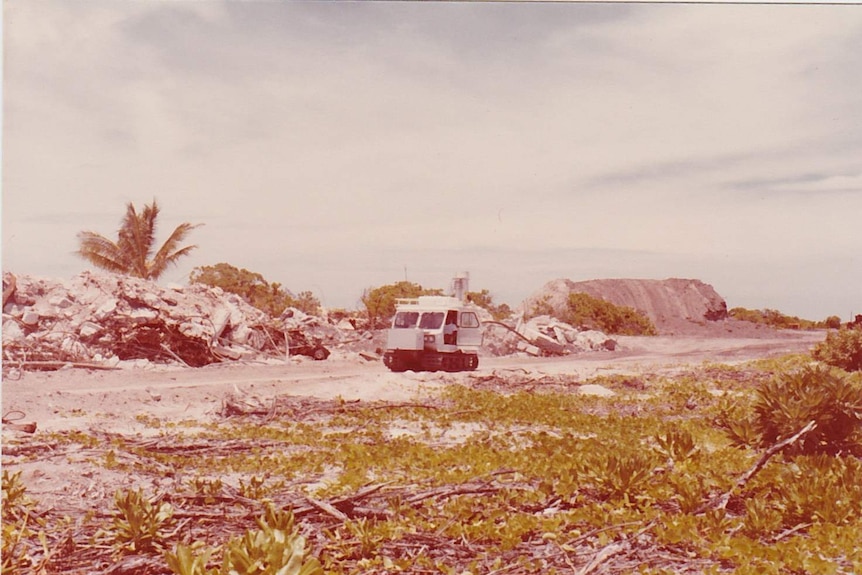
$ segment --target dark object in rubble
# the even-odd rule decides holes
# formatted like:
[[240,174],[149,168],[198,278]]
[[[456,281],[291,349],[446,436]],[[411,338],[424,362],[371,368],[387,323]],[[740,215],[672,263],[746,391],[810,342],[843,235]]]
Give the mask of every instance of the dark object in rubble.
[[289,330],[289,351],[290,355],[304,355],[318,361],[327,359],[331,354],[330,350],[325,347],[318,338],[308,339],[301,330]]

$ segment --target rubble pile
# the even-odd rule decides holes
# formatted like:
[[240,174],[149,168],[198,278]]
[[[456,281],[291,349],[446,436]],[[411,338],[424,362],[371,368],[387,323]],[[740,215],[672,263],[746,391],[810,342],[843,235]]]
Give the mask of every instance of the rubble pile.
[[[49,279],[3,274],[3,368],[47,371],[70,365],[92,369],[109,369],[145,366],[152,362],[198,367],[224,361],[284,359],[289,355],[303,355],[316,359],[327,359],[333,346],[348,358],[352,354],[366,361],[376,360],[385,344],[386,330],[374,333],[357,326],[356,320],[319,318],[291,307],[276,319],[247,303],[238,295],[202,284],[161,286],[151,281],[118,274],[86,271],[68,280]],[[537,356],[562,355],[575,352],[614,349],[616,343],[599,331],[583,331],[545,315],[509,323],[493,322],[489,313],[481,309],[485,333],[482,352],[495,356],[518,354]]]
[[338,342],[344,339],[342,330],[319,319],[291,309],[277,320],[245,302],[238,295],[200,284],[164,287],[150,281],[117,274],[85,272],[69,280],[52,280],[4,274],[3,325],[3,365],[29,369],[55,369],[69,363],[96,368],[110,368],[144,364],[148,362],[173,363],[196,367],[226,360],[272,356],[286,357],[286,340],[292,347],[305,346],[314,351],[325,340]]
[[526,321],[519,319],[514,327],[501,322],[487,322],[483,347],[489,354],[497,356],[516,354],[520,352],[532,356],[546,356],[565,355],[578,352],[612,350],[616,349],[616,341],[610,338],[602,332],[595,330],[582,331],[570,325],[547,315],[541,315]]

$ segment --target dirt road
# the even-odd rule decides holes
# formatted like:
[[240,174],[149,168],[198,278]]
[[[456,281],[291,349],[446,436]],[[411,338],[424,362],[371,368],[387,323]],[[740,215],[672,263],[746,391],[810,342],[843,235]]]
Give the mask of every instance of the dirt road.
[[[456,374],[438,373],[390,373],[382,363],[335,355],[323,362],[292,358],[289,362],[275,361],[269,364],[221,364],[197,369],[168,367],[112,371],[91,371],[79,369],[12,374],[2,382],[3,418],[37,423],[37,432],[95,428],[118,433],[143,433],[146,428],[139,420],[153,417],[169,421],[206,420],[218,410],[227,394],[251,396],[262,400],[284,394],[331,399],[400,401],[420,397],[448,383],[505,370],[519,370],[535,374],[568,374],[583,381],[598,374],[608,374],[700,363],[706,361],[729,363],[806,351],[825,337],[823,332],[785,332],[773,338],[717,338],[678,336],[648,337],[619,337],[616,351],[592,352],[553,358],[506,357],[483,357],[477,372]],[[4,427],[3,436],[14,432]]]

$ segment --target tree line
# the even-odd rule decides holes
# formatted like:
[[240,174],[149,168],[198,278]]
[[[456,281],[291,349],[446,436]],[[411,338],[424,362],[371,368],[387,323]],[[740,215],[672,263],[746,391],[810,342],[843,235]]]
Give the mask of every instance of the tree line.
[[[108,271],[156,281],[172,265],[198,247],[194,245],[182,245],[191,231],[202,225],[185,222],[175,228],[164,243],[156,250],[156,227],[160,209],[154,199],[151,204],[145,204],[140,212],[129,201],[115,241],[94,231],[83,231],[78,234],[79,246],[77,254],[95,266]],[[321,302],[310,290],[294,294],[277,282],[271,282],[258,273],[223,262],[194,268],[189,275],[189,283],[199,283],[237,294],[250,304],[274,317],[279,317],[290,307],[312,315],[321,314]],[[400,298],[413,298],[423,295],[442,295],[442,290],[425,288],[413,282],[401,281],[395,283],[366,289],[360,298],[369,327],[376,328],[385,327],[395,312],[395,301]],[[507,304],[495,304],[489,291],[484,289],[478,292],[468,292],[467,297],[476,304],[489,310],[497,320],[506,317],[512,312]],[[345,310],[335,310],[334,315],[346,317],[350,314]]]

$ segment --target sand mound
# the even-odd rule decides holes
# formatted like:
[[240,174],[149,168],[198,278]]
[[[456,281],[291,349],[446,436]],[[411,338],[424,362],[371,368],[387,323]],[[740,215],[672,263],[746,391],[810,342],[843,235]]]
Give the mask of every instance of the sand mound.
[[570,293],[584,293],[617,305],[631,307],[642,312],[653,321],[659,331],[663,333],[680,330],[688,324],[701,325],[708,321],[723,320],[727,318],[727,304],[711,285],[695,279],[672,278],[663,280],[635,279],[604,279],[576,282],[566,279],[556,279],[548,283],[524,301],[523,306],[528,315],[542,304],[547,304],[560,316],[565,310]]

